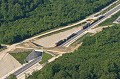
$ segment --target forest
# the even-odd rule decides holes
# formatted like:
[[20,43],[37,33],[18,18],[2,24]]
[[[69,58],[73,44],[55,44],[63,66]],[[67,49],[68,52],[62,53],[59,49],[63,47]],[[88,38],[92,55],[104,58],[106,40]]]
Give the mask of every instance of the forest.
[[89,37],[85,39],[84,40],[82,45],[80,48],[73,52],[68,54],[65,54],[61,57],[51,63],[47,65],[40,71],[34,72],[33,75],[30,76],[26,79],[120,79],[120,25],[112,25],[114,26],[105,29],[101,32],[96,34],[96,35]]
[[64,26],[69,24],[80,20],[85,18],[91,14],[92,14],[100,10],[114,1],[117,1],[115,0],[0,0],[0,43],[9,44],[15,43],[23,40],[28,38],[32,36],[40,33],[57,27]]

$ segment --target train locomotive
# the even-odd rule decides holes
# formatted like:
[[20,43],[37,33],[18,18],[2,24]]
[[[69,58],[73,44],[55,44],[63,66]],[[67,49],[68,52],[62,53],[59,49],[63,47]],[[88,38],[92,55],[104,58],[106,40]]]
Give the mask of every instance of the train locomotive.
[[[56,47],[61,45],[66,42],[66,41],[70,39],[76,35],[78,34],[76,33],[74,33],[72,34],[65,39],[61,40],[56,43]],[[83,30],[87,28],[97,21],[103,18],[105,16],[101,15],[96,19],[97,20],[87,22],[83,27]]]
[[72,34],[65,39],[61,40],[56,43],[56,46],[59,46],[66,42],[66,41],[70,39],[76,35],[78,34],[74,33]]

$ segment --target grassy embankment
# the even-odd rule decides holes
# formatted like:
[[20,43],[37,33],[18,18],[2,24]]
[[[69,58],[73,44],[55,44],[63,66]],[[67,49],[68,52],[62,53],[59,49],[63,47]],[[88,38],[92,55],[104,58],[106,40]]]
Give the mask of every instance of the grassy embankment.
[[42,64],[48,61],[49,59],[53,57],[53,56],[44,52],[43,51],[42,57],[42,61],[39,63]]
[[81,37],[76,41],[72,44],[71,45],[71,46],[75,46],[81,43],[82,42],[84,42],[82,41],[88,37],[90,37],[90,35],[92,34],[88,33],[86,34]]
[[[22,64],[26,63],[25,62],[26,57],[32,52],[30,51],[26,52],[22,52],[16,53],[9,53]],[[49,54],[45,53],[43,53],[42,57],[42,61],[40,62],[41,64],[47,62],[48,58],[49,59],[53,57]]]
[[32,52],[30,51],[26,52],[22,52],[16,53],[10,53],[12,56],[22,64],[26,63],[25,62],[26,57]]

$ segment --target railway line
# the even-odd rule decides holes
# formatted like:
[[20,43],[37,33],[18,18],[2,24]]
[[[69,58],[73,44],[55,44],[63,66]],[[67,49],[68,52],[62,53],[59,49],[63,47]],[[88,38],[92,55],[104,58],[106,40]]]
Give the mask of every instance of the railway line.
[[109,18],[116,13],[120,11],[120,4],[118,5],[109,11],[104,14],[92,23],[90,24],[85,25],[82,30],[78,31],[76,34],[76,35],[65,41],[61,44],[58,46],[64,47],[68,47],[69,46],[79,38],[80,36],[81,35],[86,31],[90,29],[90,28],[94,28],[95,27],[104,21]]

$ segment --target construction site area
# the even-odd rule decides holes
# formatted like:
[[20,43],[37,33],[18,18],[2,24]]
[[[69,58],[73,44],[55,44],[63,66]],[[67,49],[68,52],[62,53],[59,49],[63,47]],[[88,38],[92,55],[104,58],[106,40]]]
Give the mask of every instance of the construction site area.
[[[0,71],[1,69],[0,75],[0,79],[4,79],[10,75],[11,74],[12,74],[16,75],[18,79],[25,79],[26,74],[28,76],[32,74],[32,72],[42,69],[45,65],[53,61],[63,55],[63,54],[70,53],[78,49],[82,44],[85,38],[88,37],[92,36],[101,31],[105,28],[109,27],[111,26],[106,26],[98,27],[98,24],[100,24],[99,19],[102,23],[105,19],[109,18],[111,16],[106,15],[106,16],[102,15],[96,16],[96,17],[92,15],[83,20],[73,24],[66,26],[47,32],[41,34],[27,39],[19,43],[17,43],[10,45],[2,45],[6,48],[5,49],[0,51]],[[26,60],[30,60],[31,61],[26,61]],[[33,54],[36,53],[38,54]],[[97,13],[96,15],[98,15]],[[107,16],[107,18],[105,17]]]
[[[25,55],[27,56],[21,59],[24,59],[30,54],[30,51],[35,50],[41,49],[42,50],[48,54],[52,55],[53,56],[44,61],[44,63],[40,64],[36,63],[33,67],[26,71],[26,74],[29,74],[35,71],[36,70],[38,70],[45,66],[43,64],[49,61],[49,62],[53,61],[57,58],[63,54],[68,53],[69,53],[75,50],[82,45],[82,42],[83,40],[77,42],[77,39],[76,42],[71,44],[69,47],[61,46],[56,46],[56,43],[63,39],[65,39],[69,37],[69,36],[73,37],[71,35],[78,32],[78,31],[83,29],[85,23],[85,26],[86,24],[94,22],[97,19],[93,20],[95,19],[87,19],[86,22],[84,22],[84,24],[79,26],[78,24],[78,26],[74,26],[74,28],[70,28],[62,31],[60,30],[58,30],[55,34],[54,32],[49,35],[47,35],[43,37],[39,36],[36,38],[31,39],[26,41],[26,40],[20,43],[10,46],[9,45],[5,47],[10,48],[6,50],[1,51],[4,52],[8,52],[6,53],[1,53],[0,57],[1,59],[0,58],[0,63],[2,64],[0,68],[1,68],[2,73],[0,73],[0,77],[7,76],[17,70],[25,65],[25,64],[24,60],[22,60],[18,58],[19,54],[21,54],[21,52],[29,52],[29,53],[22,55],[20,56],[25,56]],[[82,35],[80,36],[81,38],[85,36],[85,35],[89,33],[90,34],[89,36],[93,35],[101,31],[102,31],[103,28],[106,28],[106,26],[104,27],[92,28],[88,30]],[[24,79],[25,75],[24,73],[23,75],[19,75],[18,78],[20,79]],[[16,54],[17,52],[17,58],[14,54],[14,53]],[[2,67],[6,67],[6,69],[4,68]],[[20,62],[22,61],[23,63]]]

